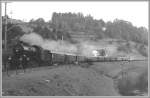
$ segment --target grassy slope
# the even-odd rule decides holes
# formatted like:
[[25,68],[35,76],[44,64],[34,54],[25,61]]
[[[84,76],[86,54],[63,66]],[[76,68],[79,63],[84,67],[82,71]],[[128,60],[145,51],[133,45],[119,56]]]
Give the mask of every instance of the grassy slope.
[[104,76],[103,76],[91,69],[83,68],[82,68],[78,66],[73,66],[69,65],[71,66],[63,66],[51,69],[45,68],[47,69],[40,69],[40,71],[36,71],[25,73],[27,74],[18,75],[13,77],[9,77],[3,76],[3,95],[29,95],[34,96],[32,95],[43,96],[49,95],[53,96],[54,95],[59,96],[64,95],[68,96],[69,95],[75,95],[75,96],[79,95],[83,96],[87,95],[92,96],[113,96],[118,95],[118,94],[113,87],[113,80]]
[[[117,83],[121,83],[119,79],[120,79],[121,72],[120,74],[121,69],[120,65],[124,63],[122,62],[95,62],[89,67],[85,67],[86,65],[84,64],[80,64],[85,66],[84,67],[84,68],[77,66],[73,65],[67,65],[56,67],[55,66],[49,67],[34,68],[32,72],[29,72],[32,70],[28,68],[28,72],[25,74],[20,74],[16,76],[16,75],[12,77],[8,77],[3,74],[3,81],[2,79],[3,85],[3,95],[31,95],[31,96],[35,95],[39,96],[40,94],[41,96],[48,95],[67,95],[65,96],[72,95],[87,95],[92,96],[90,95],[103,96],[110,96],[119,95],[115,89],[115,87],[119,85],[120,84],[114,85],[116,82],[111,79],[112,78],[117,77],[114,79],[118,80]],[[146,82],[147,77],[148,78],[146,73],[147,69],[148,62],[146,61],[133,61],[135,62],[126,63],[123,65],[125,70],[128,74],[128,79],[130,79],[130,84],[134,86],[135,84],[140,83],[139,80],[140,79],[144,80],[141,84],[142,86],[143,84],[145,88],[145,84],[143,82]],[[124,87],[123,90],[125,90]]]

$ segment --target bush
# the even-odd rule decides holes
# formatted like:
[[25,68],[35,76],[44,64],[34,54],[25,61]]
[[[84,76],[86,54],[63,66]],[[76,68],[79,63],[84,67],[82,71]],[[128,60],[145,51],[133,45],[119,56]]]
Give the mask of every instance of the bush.
[[120,95],[121,94],[125,96],[133,96],[137,94],[133,92],[136,90],[137,90],[141,91],[139,93],[145,92],[149,92],[147,91],[148,89],[148,72],[146,71],[141,74],[139,75],[132,75],[129,73],[126,77],[122,77],[122,78],[118,80],[117,85]]

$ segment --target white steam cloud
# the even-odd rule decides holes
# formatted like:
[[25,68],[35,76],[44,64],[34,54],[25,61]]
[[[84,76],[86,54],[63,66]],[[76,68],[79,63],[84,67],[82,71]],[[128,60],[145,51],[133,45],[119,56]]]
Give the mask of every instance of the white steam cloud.
[[97,44],[97,42],[85,41],[87,42],[81,42],[77,44],[72,44],[66,41],[59,40],[57,41],[52,40],[48,39],[44,39],[39,35],[35,33],[28,33],[30,34],[25,34],[19,39],[22,41],[31,45],[36,45],[41,47],[46,50],[49,50],[54,53],[67,54],[76,55],[80,55],[89,57],[94,56],[93,51],[93,50],[104,49],[104,47],[106,51],[108,56],[114,55],[112,54],[115,53],[117,48],[112,46],[104,46],[100,44]]
[[74,53],[74,55],[77,51],[76,46],[72,44],[71,44],[68,42],[60,40],[56,41],[52,40],[44,39],[39,35],[35,33],[28,33],[30,34],[25,34],[19,39],[22,41],[31,45],[36,45],[41,47],[46,50],[49,50],[53,52],[66,53]]
[[25,34],[19,39],[22,41],[31,45],[34,45],[41,46],[44,42],[43,38],[39,35],[35,33],[27,33],[29,34]]

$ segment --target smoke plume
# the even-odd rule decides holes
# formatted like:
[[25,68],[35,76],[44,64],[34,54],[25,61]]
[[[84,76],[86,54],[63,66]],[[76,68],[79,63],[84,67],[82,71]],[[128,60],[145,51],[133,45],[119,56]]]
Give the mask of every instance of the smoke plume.
[[53,52],[66,53],[76,53],[77,51],[76,46],[72,44],[71,44],[68,42],[60,40],[56,41],[48,39],[44,39],[39,35],[35,33],[28,33],[30,34],[25,34],[19,39],[22,41],[31,45],[36,45],[41,47],[46,50],[49,50]]
[[66,41],[58,40],[58,41],[47,39],[42,38],[41,36],[35,33],[28,33],[30,34],[25,34],[19,39],[22,41],[31,45],[36,45],[41,47],[46,50],[50,50],[51,52],[60,54],[64,54],[79,55],[89,57],[94,56],[93,51],[94,50],[105,49],[105,52],[106,50],[108,56],[109,56],[113,55],[116,51],[116,47],[107,45],[106,47],[106,44],[103,45],[98,42],[87,41],[78,43],[79,44],[72,44]]

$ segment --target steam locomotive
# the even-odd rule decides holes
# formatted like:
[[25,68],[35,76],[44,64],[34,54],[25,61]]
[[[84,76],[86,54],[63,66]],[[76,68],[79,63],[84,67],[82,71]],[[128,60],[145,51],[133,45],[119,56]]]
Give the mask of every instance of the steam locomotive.
[[[45,59],[45,62],[43,57],[42,59],[42,54],[41,56],[43,50],[38,46],[34,45],[32,45],[32,46],[22,42],[23,41],[19,41],[18,43],[17,41],[17,44],[13,46],[12,53],[13,54],[9,54],[7,55],[3,54],[3,67],[5,68],[3,68],[7,73],[8,75],[8,70],[12,69],[16,69],[16,73],[17,73],[17,69],[22,68],[25,72],[25,70],[27,67],[40,66],[41,66],[45,64],[42,62],[44,62],[48,64],[49,65],[51,65],[51,59],[52,58],[48,57],[47,62],[46,61]],[[51,56],[49,55],[51,55],[50,51],[48,51],[47,55]]]
[[[21,52],[19,53],[18,56],[25,55],[29,58],[30,58],[30,61],[28,62],[32,63],[34,63],[32,62],[36,63],[37,66],[42,66],[42,65],[44,62],[51,63],[47,61],[52,61],[50,60],[52,60],[52,53],[49,51],[44,50],[40,47],[35,45],[30,45],[21,41],[16,45],[15,45],[13,49],[15,51],[12,53],[16,54],[18,54],[14,52],[17,51]],[[46,56],[44,55],[47,54]],[[20,48],[17,48],[18,47]]]

